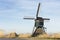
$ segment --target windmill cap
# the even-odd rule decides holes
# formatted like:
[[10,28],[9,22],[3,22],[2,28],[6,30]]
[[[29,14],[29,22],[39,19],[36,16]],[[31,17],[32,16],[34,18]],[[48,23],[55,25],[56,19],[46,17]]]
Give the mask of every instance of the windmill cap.
[[42,17],[37,17],[36,21],[37,20],[42,20],[40,19],[44,20],[43,19]]

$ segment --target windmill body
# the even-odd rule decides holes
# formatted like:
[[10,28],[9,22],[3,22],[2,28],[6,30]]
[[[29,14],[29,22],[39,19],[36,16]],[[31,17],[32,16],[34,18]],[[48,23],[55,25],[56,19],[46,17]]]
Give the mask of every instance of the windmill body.
[[35,27],[39,27],[42,28],[44,24],[44,19],[43,21],[42,17],[37,17],[37,19],[35,21]]
[[45,32],[44,21],[45,20],[51,20],[47,18],[38,17],[39,10],[40,6],[40,2],[38,5],[38,7],[36,16],[36,20],[35,18],[23,18],[25,19],[29,19],[30,21],[30,19],[35,21],[34,27],[33,28],[32,37],[34,37],[40,34],[46,33]]

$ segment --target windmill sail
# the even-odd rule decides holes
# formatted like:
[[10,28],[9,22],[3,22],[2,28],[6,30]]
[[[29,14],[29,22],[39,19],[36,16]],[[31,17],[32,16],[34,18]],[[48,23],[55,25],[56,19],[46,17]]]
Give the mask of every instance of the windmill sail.
[[35,18],[23,18],[26,19],[31,20],[35,20]]
[[40,5],[40,3],[39,3],[37,11],[36,17],[37,19],[39,11]]
[[48,18],[43,18],[43,20],[51,20]]

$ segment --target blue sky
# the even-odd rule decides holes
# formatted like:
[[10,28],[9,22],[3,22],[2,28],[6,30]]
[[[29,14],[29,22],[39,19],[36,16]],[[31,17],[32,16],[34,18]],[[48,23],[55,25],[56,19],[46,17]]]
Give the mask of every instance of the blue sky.
[[39,11],[39,16],[46,18],[50,18],[50,21],[46,22],[45,20],[45,25],[43,25],[47,28],[46,31],[47,33],[51,33],[60,32],[60,21],[59,23],[60,19],[59,16],[60,18],[60,0],[0,0],[0,29],[6,30],[4,31],[6,32],[11,32],[24,33],[28,33],[26,32],[31,33],[34,26],[34,20],[24,20],[23,17],[26,16],[30,16],[35,18],[37,8],[39,1],[41,3],[40,12]]

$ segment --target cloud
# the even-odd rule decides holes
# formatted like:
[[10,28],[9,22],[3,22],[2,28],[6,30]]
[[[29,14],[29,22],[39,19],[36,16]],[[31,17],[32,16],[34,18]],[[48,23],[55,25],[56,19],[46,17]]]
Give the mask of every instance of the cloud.
[[[59,10],[60,10],[60,3],[59,2],[44,2],[44,3],[41,3],[40,11],[41,10],[40,12],[41,12],[42,15],[47,15],[47,14],[51,16],[53,16],[53,15],[58,17],[60,15],[60,11]],[[52,14],[52,15],[51,15]]]
[[0,10],[2,10],[11,9],[15,7],[16,0],[0,0]]

